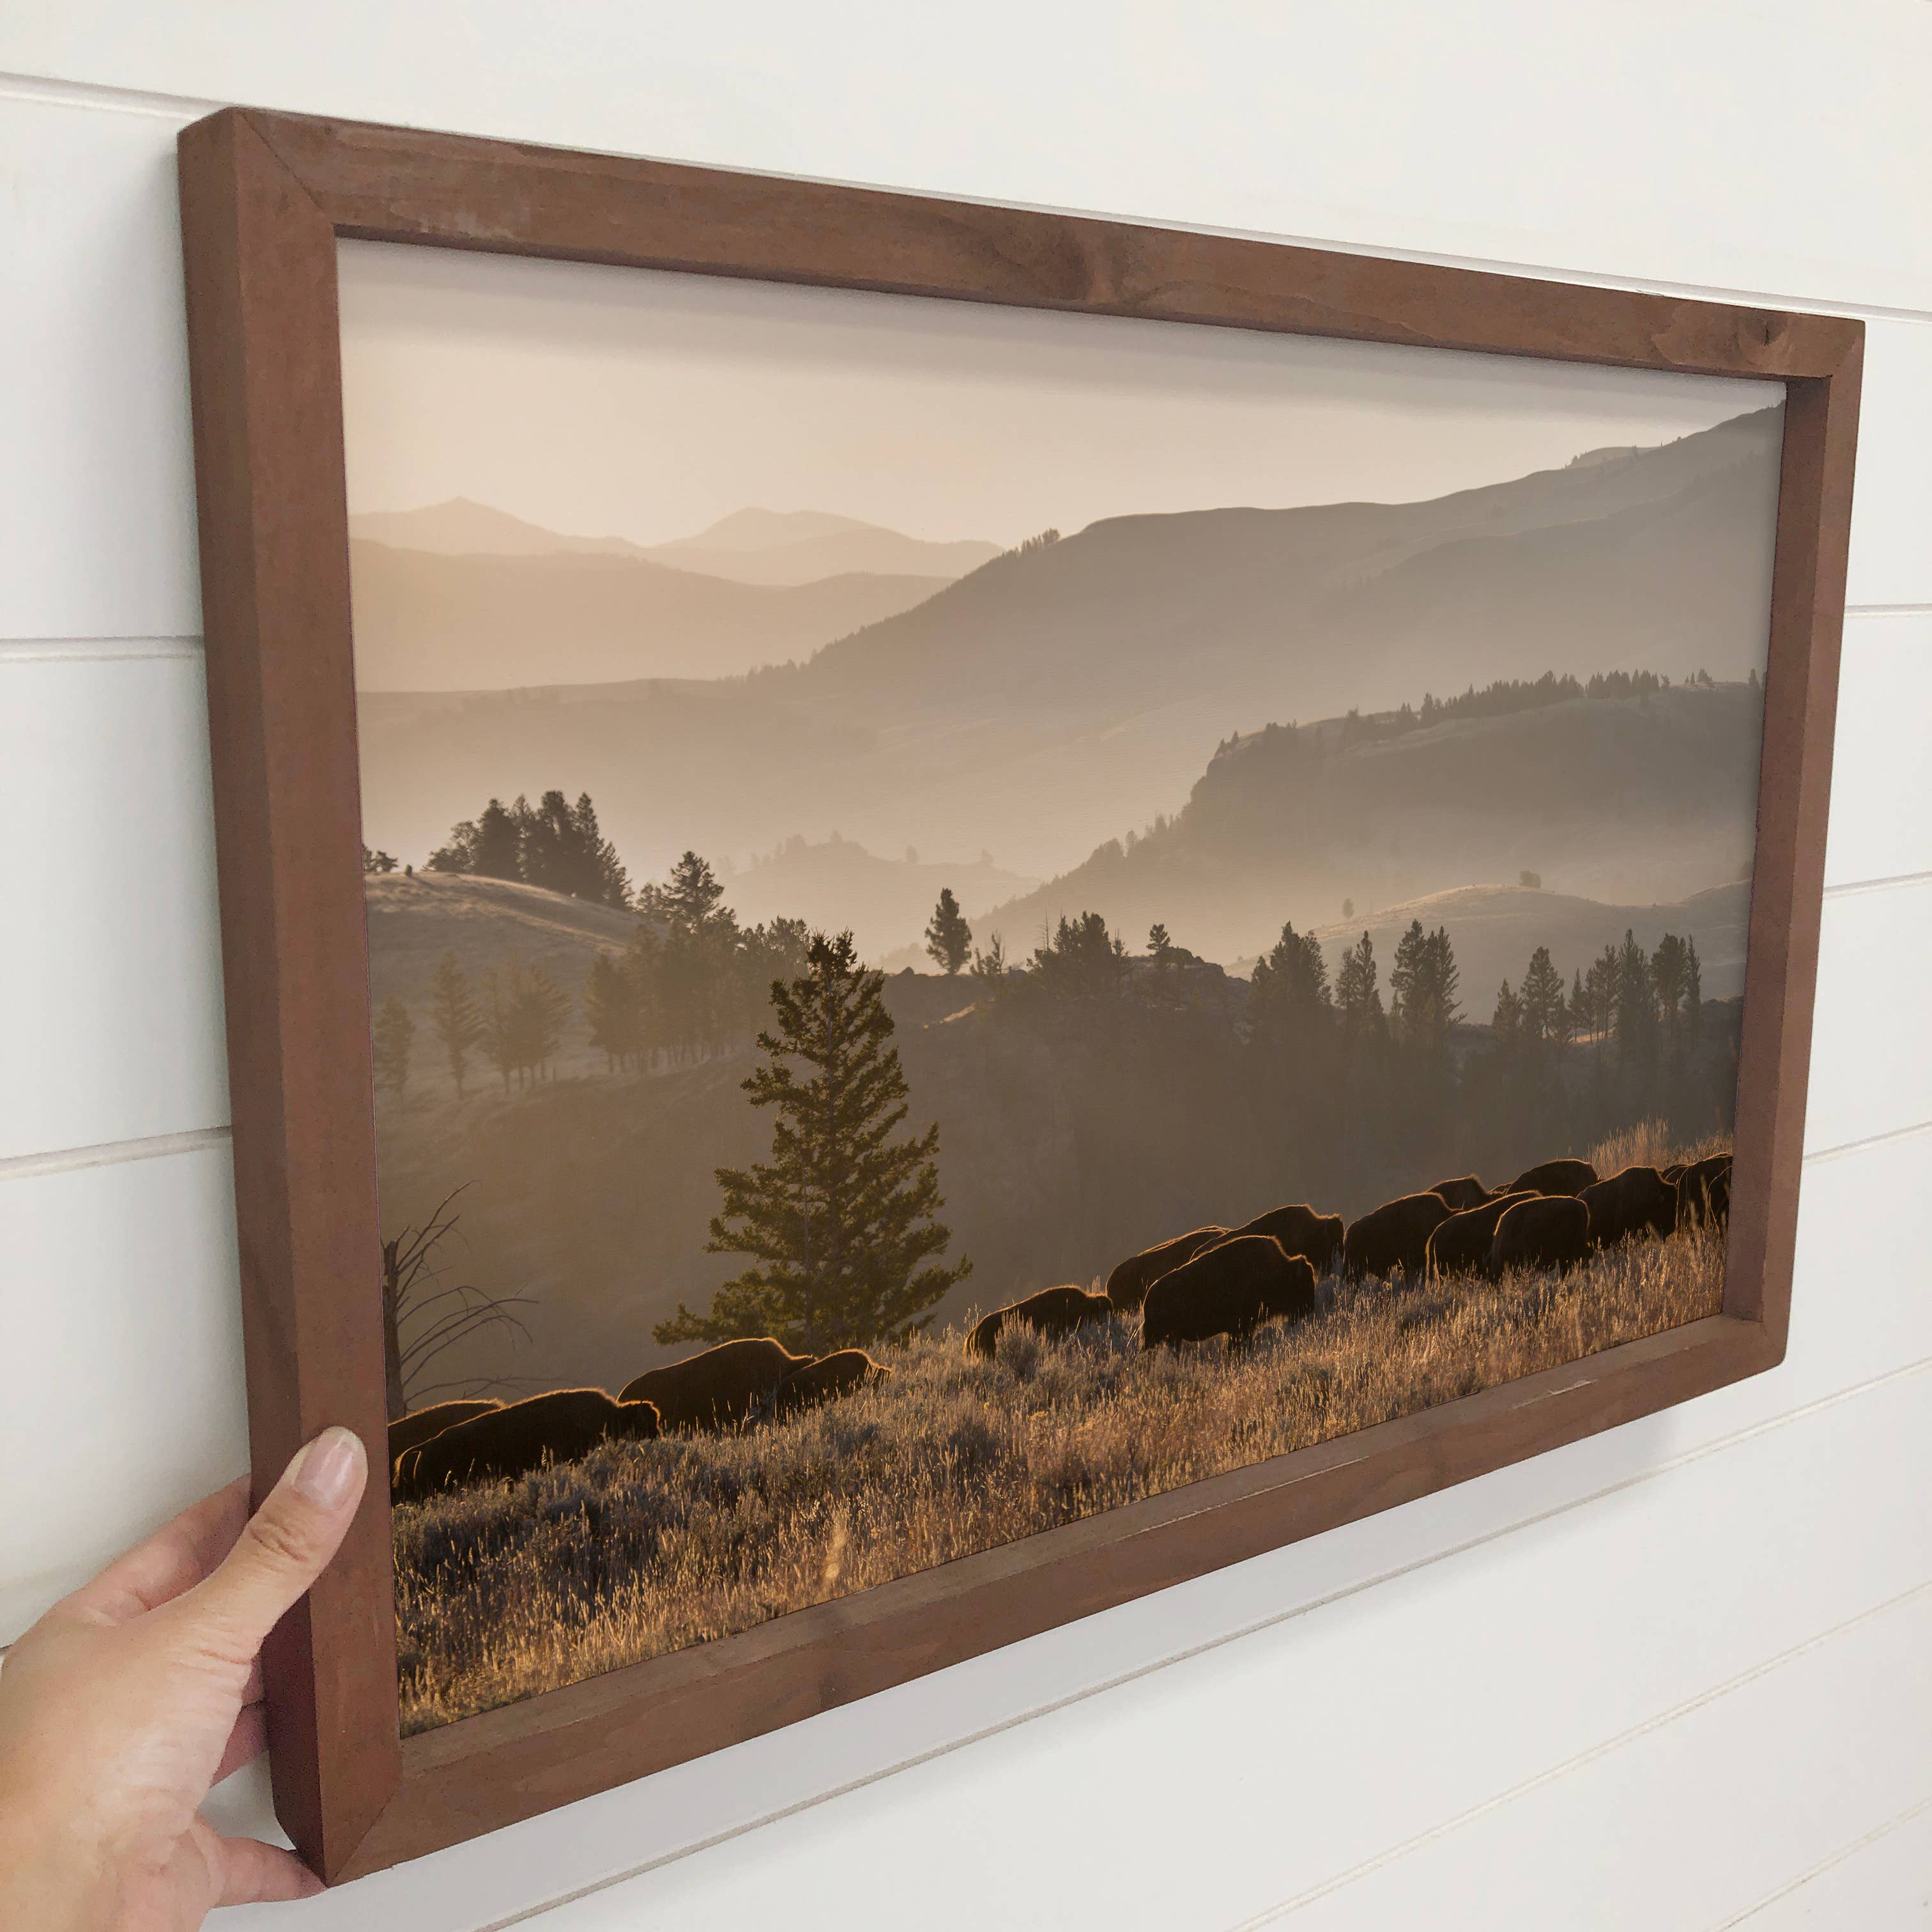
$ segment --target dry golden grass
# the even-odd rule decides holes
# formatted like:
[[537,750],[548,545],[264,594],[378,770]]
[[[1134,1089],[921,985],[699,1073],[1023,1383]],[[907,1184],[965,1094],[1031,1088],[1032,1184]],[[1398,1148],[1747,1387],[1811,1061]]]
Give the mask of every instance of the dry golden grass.
[[1654,1118],[1636,1123],[1597,1142],[1588,1157],[1600,1176],[1608,1178],[1634,1164],[1661,1167],[1676,1162],[1694,1161],[1712,1154],[1730,1150],[1729,1136],[1713,1134],[1689,1145],[1673,1142],[1666,1122]]
[[1138,1322],[1123,1318],[1058,1342],[1010,1328],[992,1360],[967,1358],[953,1330],[892,1352],[893,1380],[784,1424],[602,1448],[584,1462],[397,1510],[395,1544],[403,1728],[412,1732],[604,1671],[752,1628],[769,1618],[1546,1369],[1719,1312],[1725,1266],[1722,1234],[1703,1228],[1601,1255],[1564,1280],[1515,1275],[1496,1285],[1468,1279],[1402,1292],[1375,1282],[1336,1291],[1326,1311],[1294,1328],[1266,1328],[1249,1351],[1138,1352]]

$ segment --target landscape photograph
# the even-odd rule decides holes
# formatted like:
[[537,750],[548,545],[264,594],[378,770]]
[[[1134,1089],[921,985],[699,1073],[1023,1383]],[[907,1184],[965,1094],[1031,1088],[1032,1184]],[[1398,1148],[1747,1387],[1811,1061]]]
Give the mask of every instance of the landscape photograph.
[[344,405],[383,1310],[402,1722],[411,1733],[694,1645],[1717,1313],[1721,1307],[1783,422],[1781,386],[349,242],[340,251]]

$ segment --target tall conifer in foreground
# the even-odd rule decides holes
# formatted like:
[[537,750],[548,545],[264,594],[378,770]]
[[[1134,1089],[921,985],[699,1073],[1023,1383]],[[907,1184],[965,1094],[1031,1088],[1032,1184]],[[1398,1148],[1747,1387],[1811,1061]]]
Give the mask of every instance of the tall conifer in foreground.
[[813,940],[803,975],[772,982],[772,1026],[758,1036],[767,1060],[741,1084],[754,1106],[775,1109],[771,1160],[746,1169],[717,1169],[724,1205],[711,1222],[707,1252],[747,1255],[754,1263],[720,1288],[703,1316],[684,1306],[653,1330],[660,1343],[771,1334],[790,1348],[816,1352],[902,1337],[926,1325],[931,1311],[971,1266],[938,1260],[952,1240],[950,1230],[932,1218],[942,1206],[935,1163],[938,1124],[910,1140],[894,1138],[908,1114],[907,1086],[882,997],[883,976],[860,965],[850,932]]

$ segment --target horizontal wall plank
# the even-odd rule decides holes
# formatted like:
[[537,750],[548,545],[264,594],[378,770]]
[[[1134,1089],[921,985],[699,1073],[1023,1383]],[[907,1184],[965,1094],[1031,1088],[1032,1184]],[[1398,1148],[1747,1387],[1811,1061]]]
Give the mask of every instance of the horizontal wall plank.
[[1848,566],[1847,598],[1853,604],[1932,604],[1932,322],[1868,322]]
[[[419,1932],[460,1932],[713,1840],[1106,1685],[1156,1672],[1120,1695],[1132,1701],[1160,1696],[1166,1661],[1229,1640],[1244,1653],[1243,1632],[1329,1601],[1345,1622],[1407,1574],[1516,1529],[1552,1576],[1565,1566],[1561,1512],[1576,1503],[1642,1523],[1657,1472],[1712,1444],[1932,1354],[1932,1300],[1918,1290],[1920,1239],[1908,1216],[1870,1214],[1869,1202],[1907,1198],[1932,1184],[1932,1135],[1819,1162],[1806,1173],[1790,1354],[1781,1369],[1727,1390],[1275,1554],[1228,1569],[466,1846],[370,1878],[310,1908],[315,1932],[393,1922]],[[633,1896],[654,1902],[653,1880],[640,1882]]]
[[1159,12],[987,0],[964,36],[946,17],[859,0],[824,11],[747,0],[724,29],[704,10],[654,10],[646,32],[621,8],[545,8],[530,0],[429,0],[399,11],[374,0],[344,0],[319,30],[292,35],[273,14],[196,0],[160,10],[125,9],[111,35],[91,30],[84,9],[14,8],[0,32],[0,64],[16,73],[553,142],[881,184],[1561,268],[1916,308],[1932,308],[1932,260],[1910,242],[1898,196],[1932,170],[1916,83],[1932,61],[1932,21],[1922,7],[1850,9],[1823,34],[1804,8],[1684,9],[1652,0],[1593,15],[1500,0],[1471,15],[1410,0],[1370,13],[1217,6],[1190,10],[1185,28]]
[[[1849,615],[1845,628],[1826,871],[1828,886],[1932,872],[1932,761],[1924,756],[1924,722],[1932,714],[1932,608],[1924,611],[1894,616]],[[1928,507],[1924,550],[1932,556],[1932,507]]]
[[[1755,1932],[1906,1932],[1932,1925],[1932,1803],[1916,1808],[1891,1826],[1851,1845],[1801,1882],[1789,1887],[1736,1924]],[[1731,1924],[1712,1928],[1712,1932],[1732,1932]]]
[[[1932,1521],[1918,1505],[1917,1462],[1932,1449],[1932,1405],[1924,1374],[1744,1442],[1617,1498],[1456,1556],[1169,1670],[1132,1689],[1096,1698],[548,1915],[555,1932],[608,1932],[644,1923],[722,1928],[755,1921],[761,1900],[784,1899],[789,1923],[830,1928],[897,1926],[913,1897],[926,1928],[1238,1927],[1371,1862],[1389,1850],[1932,1578]],[[1666,1880],[1610,1870],[1596,1912],[1576,1920],[1512,1911],[1504,1876],[1490,1925],[1686,1924],[1616,1909],[1620,1886],[1652,1897]],[[1902,1726],[1932,1707],[1932,1679],[1897,1684]],[[1869,1728],[1846,1713],[1834,1740],[1842,1754]],[[1680,1778],[1678,1804],[1693,1804],[1692,1780]],[[1362,1922],[1423,1923],[1403,1914]]]
[[0,464],[0,638],[194,636],[200,630],[178,223],[174,176],[175,122],[150,116],[78,110],[0,94],[0,240],[8,264],[5,300],[0,302],[0,362],[11,374],[5,408],[6,461]]
[[[1597,1756],[1375,1865],[1318,1899],[1290,1900],[1249,1924],[1292,1926],[1296,1932],[1372,1932],[1426,1923],[1436,1932],[1490,1932],[1496,1927],[1562,1926],[1574,1932],[1714,1932],[1906,1805],[1932,1796],[1932,1585],[1738,1681],[1728,1680],[1655,1727],[1615,1742]],[[1901,1920],[1855,1915],[1831,1922],[1880,1932]]]
[[224,1148],[2,1181],[0,1184],[0,1642],[10,1641],[48,1605],[178,1508],[248,1467],[230,1161]]
[[229,1116],[202,662],[196,653],[135,659],[0,659],[0,815],[16,827],[44,829],[9,839],[0,856],[0,890],[18,924],[0,955],[0,1012],[9,1016],[7,1078],[0,1094],[0,1159],[176,1133],[225,1124]]
[[1808,1152],[1823,1150],[1917,1126],[1932,1118],[1932,1034],[1916,990],[1918,963],[1932,955],[1932,881],[1844,891],[1827,898],[1822,915],[1805,1141]]

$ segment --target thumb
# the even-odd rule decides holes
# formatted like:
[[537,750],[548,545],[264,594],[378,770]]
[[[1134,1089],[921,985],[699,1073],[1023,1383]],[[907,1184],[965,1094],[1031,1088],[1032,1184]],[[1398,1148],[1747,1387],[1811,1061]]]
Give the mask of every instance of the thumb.
[[270,1630],[320,1575],[340,1546],[362,1497],[368,1475],[367,1454],[358,1436],[338,1426],[326,1430],[296,1454],[220,1565],[184,1599],[232,1640],[238,1658],[251,1658]]

